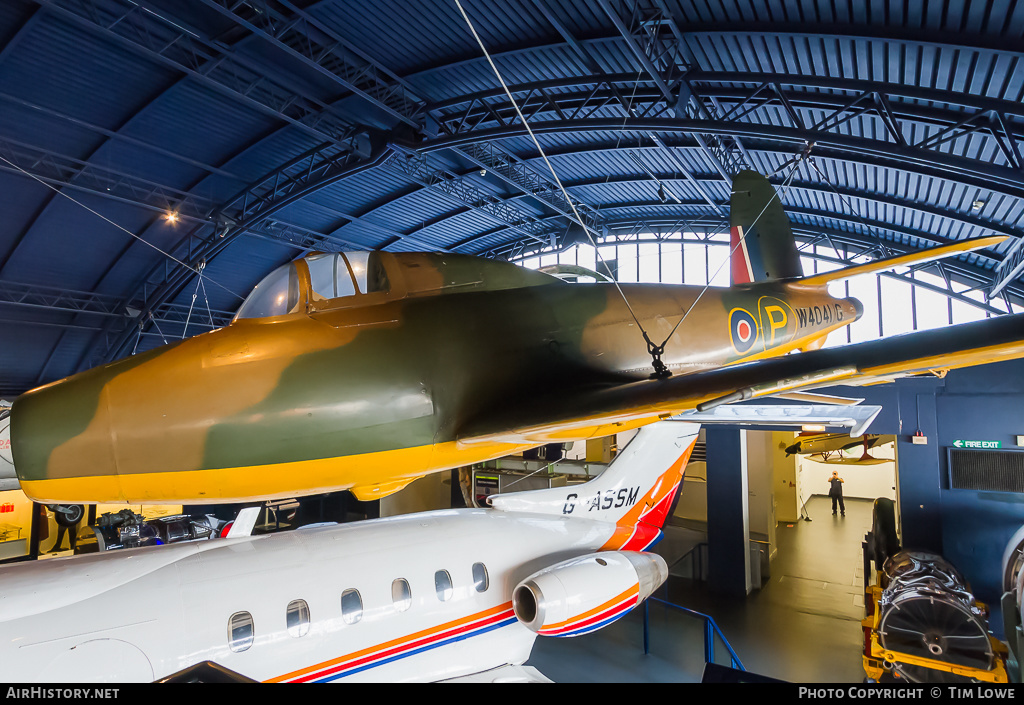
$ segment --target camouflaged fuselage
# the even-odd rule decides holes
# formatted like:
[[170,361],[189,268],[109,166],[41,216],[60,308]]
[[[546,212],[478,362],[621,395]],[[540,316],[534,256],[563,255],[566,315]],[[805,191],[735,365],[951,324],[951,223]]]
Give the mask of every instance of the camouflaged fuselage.
[[[652,362],[643,337],[614,284],[571,284],[509,264],[456,256],[381,253],[388,291],[325,300],[310,293],[308,272],[300,264],[300,302],[292,313],[236,321],[227,327],[96,368],[28,392],[17,400],[12,411],[12,448],[21,485],[32,498],[46,502],[218,502],[294,496],[348,488],[362,499],[384,496],[427,473],[502,456],[529,447],[515,443],[459,444],[459,432],[465,424],[532,395],[592,383],[648,378]],[[819,345],[828,332],[856,320],[861,310],[856,300],[831,298],[824,289],[771,281],[726,289],[650,284],[621,284],[621,289],[652,340],[661,343],[686,311],[686,319],[668,340],[662,358],[674,376]]]

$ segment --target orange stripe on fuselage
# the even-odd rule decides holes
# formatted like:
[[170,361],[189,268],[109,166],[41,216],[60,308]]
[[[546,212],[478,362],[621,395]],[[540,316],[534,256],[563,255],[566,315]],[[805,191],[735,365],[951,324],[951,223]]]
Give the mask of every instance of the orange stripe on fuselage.
[[512,607],[512,602],[507,602],[496,607],[411,634],[407,635],[354,652],[270,679],[266,682],[281,682],[329,668],[340,663],[356,659],[412,641],[420,639],[476,621],[495,615]]

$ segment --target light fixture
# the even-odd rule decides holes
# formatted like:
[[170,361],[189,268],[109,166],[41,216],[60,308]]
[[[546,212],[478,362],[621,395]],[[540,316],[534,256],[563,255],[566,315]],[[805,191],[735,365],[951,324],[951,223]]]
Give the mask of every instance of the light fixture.
[[481,177],[485,177],[487,173],[487,171],[486,169],[482,169],[478,172]]
[[803,432],[813,432],[822,433],[826,431],[826,427],[824,425],[810,424],[800,426]]
[[165,218],[169,223],[174,224],[178,222],[179,217],[176,211],[168,211],[165,216]]
[[975,200],[972,204],[972,209],[976,211],[980,210],[985,204],[985,201],[981,200]]

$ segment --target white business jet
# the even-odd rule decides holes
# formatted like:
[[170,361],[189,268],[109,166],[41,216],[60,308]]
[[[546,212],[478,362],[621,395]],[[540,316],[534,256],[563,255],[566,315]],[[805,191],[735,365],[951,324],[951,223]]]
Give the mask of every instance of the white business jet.
[[601,476],[582,485],[494,496],[488,509],[442,510],[276,534],[124,550],[0,567],[0,680],[11,682],[154,681],[202,664],[248,679],[277,682],[493,680],[544,679],[526,666],[536,635],[566,637],[588,633],[615,621],[648,597],[668,576],[664,559],[646,551],[658,540],[697,437],[699,425],[668,421],[644,427]]

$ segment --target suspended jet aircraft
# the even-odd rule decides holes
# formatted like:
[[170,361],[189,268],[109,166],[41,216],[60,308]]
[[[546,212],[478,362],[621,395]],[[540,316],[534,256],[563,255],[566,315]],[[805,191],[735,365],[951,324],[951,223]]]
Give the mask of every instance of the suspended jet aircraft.
[[[882,464],[894,461],[886,458],[879,458],[871,455],[868,449],[882,446],[895,441],[895,437],[891,435],[865,435],[859,438],[853,438],[848,434],[813,434],[798,436],[793,444],[788,446],[784,443],[780,444],[780,448],[784,448],[787,455],[809,455],[823,463],[863,465]],[[860,456],[845,456],[842,451],[853,449],[860,446],[863,450]]]
[[202,663],[216,670],[218,677],[281,682],[322,682],[338,680],[400,681],[546,679],[521,665],[528,659],[536,636],[569,637],[593,632],[629,613],[667,579],[668,569],[661,556],[645,552],[660,536],[699,432],[699,425],[669,421],[644,427],[598,478],[581,485],[491,497],[491,508],[436,511],[284,533],[130,549],[0,567],[0,678],[9,682],[158,681]]
[[830,296],[829,282],[998,244],[1004,237],[974,239],[804,277],[789,223],[771,184],[760,174],[745,171],[735,178],[732,208],[732,288],[649,284],[573,283],[503,262],[452,254],[361,252],[310,255],[273,271],[250,294],[229,326],[84,372],[25,393],[13,403],[10,432],[15,472],[26,494],[42,503],[207,503],[279,498],[349,489],[362,501],[382,497],[429,473],[495,458],[543,444],[598,437],[641,426],[684,410],[835,384],[862,384],[1024,355],[1024,316],[1005,316],[962,327],[819,351],[829,333],[855,321],[864,311],[858,300]]

